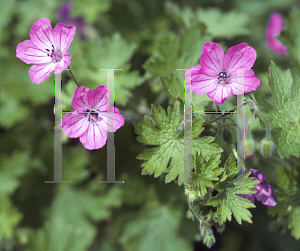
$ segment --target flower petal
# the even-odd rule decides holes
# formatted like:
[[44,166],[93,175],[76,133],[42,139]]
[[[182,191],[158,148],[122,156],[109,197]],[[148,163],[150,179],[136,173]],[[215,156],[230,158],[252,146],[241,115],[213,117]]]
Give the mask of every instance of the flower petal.
[[224,52],[220,45],[216,43],[212,42],[209,42],[205,43],[201,52],[200,65],[201,63],[201,72],[207,75],[212,76],[218,76],[219,72],[223,71],[223,64]]
[[218,85],[217,83],[217,88],[211,92],[208,92],[207,95],[209,97],[218,105],[222,104],[224,101],[228,99],[232,92],[231,88],[229,84],[219,83]]
[[237,69],[239,70],[231,70],[227,73],[230,77],[228,83],[230,84],[232,91],[232,93],[236,95],[240,95],[257,89],[257,88],[260,84],[260,79],[256,77],[253,71],[251,70]]
[[106,144],[107,136],[107,131],[100,127],[98,123],[89,123],[88,129],[87,130],[85,134],[80,137],[80,140],[83,145],[86,149],[91,150],[98,149],[102,147]]
[[112,107],[109,107],[108,110],[109,111],[105,114],[101,114],[101,116],[102,120],[99,122],[99,126],[105,130],[109,132],[113,132],[120,128],[120,127],[124,125],[125,121],[125,118],[119,112],[118,108],[114,107],[113,112],[112,111]]
[[89,93],[88,98],[89,105],[95,109],[101,111],[107,111],[107,110],[109,103],[110,92],[106,85],[100,85],[102,86],[97,86],[94,90]]
[[185,77],[186,86],[188,90],[192,91],[192,76],[197,75],[200,73],[201,66],[195,66],[193,67],[192,67],[186,72]]
[[274,191],[270,185],[264,182],[259,183],[261,184],[256,185],[255,190],[256,188],[257,192],[255,195],[255,198],[263,204],[267,206],[274,206],[277,204]]
[[246,43],[242,43],[240,44],[229,48],[224,57],[223,68],[227,71],[231,69],[250,69],[253,65],[256,59],[256,53],[255,49],[251,47]]
[[266,179],[262,172],[258,170],[254,169],[250,169],[251,173],[249,177],[254,177],[260,181],[262,182],[266,182]]
[[71,138],[76,138],[81,136],[86,132],[90,122],[88,121],[88,117],[85,117],[84,112],[80,113],[79,113],[75,111],[74,112],[68,113],[62,118],[62,132]]
[[30,36],[33,44],[41,50],[47,52],[46,49],[53,50],[52,46],[54,43],[52,32],[51,33],[52,29],[50,20],[46,18],[42,18],[41,20],[35,21],[30,31]]
[[274,12],[270,14],[270,16],[266,30],[266,42],[268,47],[275,52],[279,54],[286,55],[287,53],[287,48],[282,44],[283,43],[274,37],[281,35],[280,34],[281,32],[284,28],[284,22],[283,17],[280,13],[276,12]]
[[60,23],[58,23],[52,31],[53,36],[56,49],[59,49],[63,54],[67,51],[73,40],[74,36],[76,32],[76,27],[71,25],[67,25]]
[[16,57],[28,64],[36,64],[51,63],[52,61],[50,57],[48,57],[46,52],[41,50],[34,45],[31,40],[26,40],[23,42],[18,44],[16,50]]
[[91,108],[88,101],[88,96],[90,92],[89,88],[84,86],[82,86],[80,87],[75,89],[72,101],[71,103],[73,108],[77,111],[86,111],[86,110]]
[[280,13],[276,12],[274,12],[270,14],[268,22],[266,31],[267,35],[272,37],[277,36],[279,36],[281,32],[284,28],[284,21],[283,17]]
[[54,67],[54,64],[52,63],[47,63],[43,64],[36,64],[30,67],[29,74],[32,81],[33,82],[37,84],[39,84],[44,81],[44,80],[50,76],[53,71]]

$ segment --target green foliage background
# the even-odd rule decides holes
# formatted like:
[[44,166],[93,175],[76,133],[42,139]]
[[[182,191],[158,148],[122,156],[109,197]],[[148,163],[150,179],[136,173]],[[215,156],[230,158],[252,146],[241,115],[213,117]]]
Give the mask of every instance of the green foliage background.
[[[216,233],[216,243],[210,250],[230,251],[239,250],[299,250],[300,224],[299,151],[299,112],[292,109],[299,104],[299,80],[295,77],[300,74],[299,50],[300,46],[299,3],[295,0],[231,0],[182,0],[174,1],[152,0],[73,0],[74,8],[71,12],[72,17],[82,16],[87,23],[86,40],[80,40],[78,30],[69,50],[73,72],[81,84],[93,89],[98,85],[106,84],[106,73],[97,68],[123,68],[115,74],[115,103],[125,117],[125,125],[115,133],[115,148],[116,180],[125,182],[120,184],[98,184],[106,177],[106,146],[101,149],[90,151],[86,150],[78,140],[63,136],[63,180],[71,180],[72,184],[44,184],[48,180],[53,180],[54,142],[53,134],[54,118],[53,113],[54,73],[40,85],[32,83],[28,74],[29,66],[15,57],[17,44],[29,38],[29,31],[34,21],[46,17],[50,19],[53,27],[59,22],[57,12],[63,1],[45,0],[9,0],[0,2],[0,218],[0,250],[49,251],[97,251],[132,250],[136,251],[159,250],[207,250],[200,241],[199,224],[185,217],[188,207],[183,187],[171,181],[179,174],[180,170],[167,174],[170,183],[165,184],[165,175],[162,168],[158,177],[141,175],[142,161],[135,159],[146,147],[137,142],[132,121],[142,120],[151,113],[151,104],[162,107],[154,109],[161,112],[160,119],[166,119],[162,111],[184,95],[180,90],[167,88],[175,83],[183,83],[185,74],[177,68],[189,68],[198,64],[203,43],[210,41],[217,42],[225,49],[245,41],[257,51],[257,59],[253,68],[261,83],[255,96],[259,106],[263,106],[268,120],[275,129],[272,135],[278,147],[270,159],[263,159],[257,150],[252,161],[246,161],[246,168],[260,169],[276,191],[278,206],[268,209],[256,201],[256,208],[251,208],[252,224],[244,221],[240,226],[234,219],[227,223],[223,235]],[[290,53],[287,57],[275,54],[265,47],[265,27],[271,11],[279,11],[285,16],[287,28],[279,39],[287,46]],[[63,72],[63,110],[72,110],[71,101],[76,84]],[[221,159],[221,167],[232,151],[222,136],[223,130],[219,130],[214,134],[213,149],[224,149]],[[265,134],[264,125],[257,118],[252,126],[254,138],[258,144]],[[196,110],[202,110],[212,104],[205,94],[193,98]],[[231,110],[236,103],[233,95],[220,106],[220,110]],[[282,113],[291,115],[291,122],[284,116],[277,119],[276,102],[282,105]],[[208,126],[200,135],[212,135]],[[275,140],[286,134],[287,141]],[[246,122],[251,110],[246,106]],[[138,157],[145,160],[149,157],[144,153]],[[148,172],[156,173],[147,163]],[[173,97],[162,91],[164,86]],[[230,133],[236,134],[235,128],[231,128]],[[288,99],[290,107],[283,106]],[[231,216],[223,215],[224,221]],[[273,63],[267,76],[272,59]],[[286,230],[287,224],[292,230]],[[218,201],[210,202],[217,205]]]

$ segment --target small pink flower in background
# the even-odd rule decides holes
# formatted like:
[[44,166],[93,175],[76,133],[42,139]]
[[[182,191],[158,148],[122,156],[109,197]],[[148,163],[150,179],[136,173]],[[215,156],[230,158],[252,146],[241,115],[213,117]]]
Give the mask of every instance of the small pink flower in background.
[[15,56],[27,64],[34,64],[29,71],[30,78],[34,83],[38,84],[44,81],[52,72],[59,73],[69,66],[70,62],[71,56],[67,51],[71,43],[76,32],[76,27],[58,23],[53,30],[50,21],[47,17],[42,19],[35,21],[30,31],[30,36],[31,40],[26,40],[23,42],[18,44],[16,50],[17,55]]
[[76,26],[77,29],[79,34],[80,39],[83,40],[86,38],[86,30],[87,26],[85,22],[83,17],[79,16],[81,17],[72,18],[70,15],[70,13],[73,8],[73,3],[68,1],[66,2],[64,2],[58,10],[57,12],[58,20],[69,25],[73,25]]
[[233,47],[229,48],[225,56],[223,50],[220,45],[213,42],[208,42],[204,44],[201,54],[200,62],[201,66],[192,67],[186,74],[187,88],[197,94],[203,94],[205,93],[218,105],[222,104],[232,93],[238,95],[255,90],[260,85],[260,81],[250,69],[253,65],[256,59],[256,51],[246,43],[242,43]]
[[88,88],[83,86],[75,89],[74,95],[72,101],[72,107],[76,110],[65,115],[62,120],[62,132],[71,138],[79,138],[84,147],[89,150],[99,149],[106,144],[107,136],[107,132],[113,132],[123,126],[125,121],[123,116],[119,112],[118,108],[109,107],[109,94],[110,92],[105,85],[96,87],[92,92]]
[[268,47],[273,51],[279,54],[286,55],[287,55],[287,48],[282,44],[283,43],[274,37],[281,35],[280,34],[281,32],[284,28],[284,22],[283,17],[280,13],[276,12],[272,12],[274,13],[271,13],[269,18],[266,30],[266,42]]
[[274,191],[270,185],[266,183],[266,179],[264,175],[260,171],[255,169],[252,169],[248,170],[246,169],[241,171],[240,174],[244,172],[245,173],[251,171],[251,173],[249,177],[253,177],[258,180],[260,181],[260,183],[256,185],[254,189],[258,192],[255,194],[248,194],[250,195],[244,194],[236,194],[241,197],[249,200],[253,203],[255,202],[255,198],[263,204],[267,206],[274,206],[277,204]]

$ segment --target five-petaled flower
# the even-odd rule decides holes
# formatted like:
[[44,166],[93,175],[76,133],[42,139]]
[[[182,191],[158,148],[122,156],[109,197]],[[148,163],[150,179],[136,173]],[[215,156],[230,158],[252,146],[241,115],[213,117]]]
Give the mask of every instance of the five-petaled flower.
[[260,81],[250,69],[253,65],[256,59],[256,51],[246,43],[242,43],[233,47],[229,48],[225,56],[223,50],[220,45],[212,42],[205,43],[201,52],[200,62],[201,66],[192,67],[186,74],[186,85],[189,90],[197,94],[203,94],[205,93],[218,105],[222,104],[232,93],[238,95],[255,90],[260,85]]
[[70,26],[60,23],[57,24],[53,30],[51,26],[50,20],[46,18],[42,18],[42,19],[35,21],[30,31],[30,36],[31,40],[26,40],[23,42],[18,44],[16,49],[17,57],[28,64],[34,64],[29,71],[30,78],[34,83],[38,84],[44,81],[52,72],[59,73],[69,66],[71,56],[67,51],[73,39],[76,32],[76,26]]
[[105,145],[107,138],[107,132],[114,132],[122,126],[124,125],[124,117],[119,112],[118,108],[112,107],[109,106],[109,98],[110,92],[106,85],[98,86],[91,92],[88,87],[83,86],[75,89],[74,95],[71,103],[75,111],[65,115],[62,120],[62,132],[71,138],[79,138],[84,147],[89,150],[98,149]]
[[276,12],[272,12],[274,13],[271,13],[269,18],[266,30],[266,42],[268,47],[275,52],[279,54],[286,55],[287,53],[287,48],[282,44],[283,43],[274,37],[281,35],[280,34],[281,32],[284,28],[284,22],[283,17],[280,13]]
[[258,192],[255,194],[248,194],[250,195],[244,194],[236,194],[241,197],[249,200],[253,203],[255,202],[255,198],[263,204],[267,206],[274,206],[277,204],[274,191],[270,185],[266,183],[266,179],[264,175],[263,175],[261,171],[255,169],[251,169],[249,170],[245,169],[244,171],[240,172],[240,174],[244,172],[245,173],[251,171],[251,173],[248,177],[253,177],[258,180],[260,181],[260,183],[256,185],[254,189]]

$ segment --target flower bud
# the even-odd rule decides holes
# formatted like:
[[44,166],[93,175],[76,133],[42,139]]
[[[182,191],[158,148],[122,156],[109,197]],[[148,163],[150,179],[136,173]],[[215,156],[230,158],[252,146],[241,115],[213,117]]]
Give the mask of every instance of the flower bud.
[[252,160],[255,150],[255,143],[253,139],[245,139],[245,151],[246,159],[250,160],[251,158]]
[[206,246],[210,248],[215,242],[215,239],[214,234],[210,234],[208,235],[209,234],[205,235],[203,241]]
[[273,141],[266,138],[264,138],[260,143],[260,151],[264,158],[265,157],[269,157],[271,155],[273,150],[274,150],[274,143]]
[[192,202],[196,200],[197,199],[197,195],[195,191],[191,191],[189,194],[189,201]]

